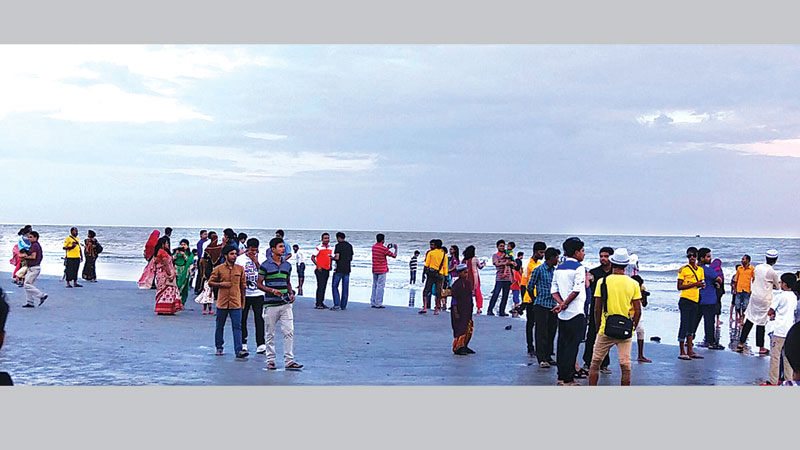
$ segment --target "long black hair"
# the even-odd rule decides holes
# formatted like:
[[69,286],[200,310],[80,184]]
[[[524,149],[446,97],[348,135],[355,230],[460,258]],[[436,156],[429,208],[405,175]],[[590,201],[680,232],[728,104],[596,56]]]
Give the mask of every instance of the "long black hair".
[[475,255],[476,248],[472,245],[470,245],[464,250],[463,255],[463,259],[466,261],[471,260]]
[[157,256],[159,250],[163,248],[164,243],[168,243],[168,247],[167,252],[170,253],[172,252],[169,249],[170,238],[167,236],[163,236],[157,241],[154,252],[153,256]]

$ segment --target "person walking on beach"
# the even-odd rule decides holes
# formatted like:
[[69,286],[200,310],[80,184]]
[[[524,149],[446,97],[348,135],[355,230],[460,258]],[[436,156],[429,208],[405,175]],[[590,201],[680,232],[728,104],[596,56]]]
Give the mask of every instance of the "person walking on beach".
[[82,273],[82,278],[89,282],[97,282],[96,269],[96,261],[101,251],[102,253],[102,247],[96,239],[96,233],[92,230],[88,230],[87,238],[84,242],[84,254],[86,259]]
[[492,256],[492,260],[493,264],[496,268],[496,279],[495,284],[489,304],[487,314],[489,316],[494,316],[494,307],[502,290],[502,298],[500,303],[498,315],[503,317],[508,315],[505,310],[510,290],[511,283],[513,279],[512,270],[515,263],[512,258],[508,256],[505,246],[505,241],[501,239],[496,242],[497,253]]
[[[578,385],[574,380],[576,373],[575,369],[578,349],[585,324],[584,305],[586,299],[587,277],[586,269],[581,263],[585,255],[584,243],[578,237],[573,237],[566,240],[562,245],[567,259],[555,269],[551,289],[551,294],[558,305],[552,310],[558,314],[558,331],[557,354],[558,376],[559,385]],[[584,377],[589,375],[581,368],[577,375]]]
[[528,284],[533,271],[539,266],[543,264],[545,254],[546,246],[544,242],[537,241],[533,244],[532,255],[525,268],[525,273],[520,282],[523,293],[522,302],[526,318],[526,336],[527,352],[529,357],[535,357],[535,349],[533,335],[535,321],[534,316],[533,300],[536,296],[536,291],[535,286],[532,291],[528,291]]
[[712,258],[711,249],[703,247],[698,250],[698,263],[701,269],[704,273],[703,278],[706,284],[699,290],[699,310],[696,319],[696,324],[692,329],[692,333],[695,334],[701,320],[704,322],[704,330],[705,334],[703,342],[698,343],[698,347],[706,347],[713,350],[724,350],[725,347],[718,344],[715,331],[716,330],[717,290],[719,285],[723,282],[722,278],[718,276],[716,272],[710,265]]
[[235,358],[246,358],[249,354],[242,346],[242,307],[245,303],[246,283],[244,268],[235,263],[238,255],[237,242],[233,241],[222,250],[225,258],[225,262],[214,269],[209,280],[209,286],[218,289],[215,338],[216,356],[222,356],[224,343],[223,335],[226,319],[230,316],[234,343]]
[[[795,323],[795,311],[798,305],[798,301],[797,297],[793,291],[797,282],[797,276],[792,273],[784,273],[781,277],[781,292],[773,298],[768,314],[770,320],[774,322],[774,328],[771,345],[770,356],[769,385],[779,385],[779,372],[782,355],[786,337],[790,329]],[[784,374],[786,380],[792,380],[794,376],[792,368],[784,354],[783,361]]]
[[270,242],[270,256],[261,265],[257,282],[258,288],[265,293],[264,318],[266,329],[267,361],[267,370],[276,370],[276,352],[274,342],[275,329],[279,323],[284,337],[284,361],[286,370],[300,370],[304,366],[294,361],[294,336],[292,303],[296,300],[291,285],[291,264],[283,259],[285,244],[281,238],[273,238]]
[[637,327],[641,314],[641,291],[637,282],[625,275],[625,267],[631,261],[626,248],[618,248],[610,258],[612,273],[599,281],[593,295],[595,297],[594,308],[595,323],[599,324],[598,333],[594,348],[589,374],[589,386],[597,386],[599,378],[599,370],[601,363],[613,346],[617,346],[621,372],[621,386],[631,386],[631,350],[633,330]]
[[699,313],[699,307],[700,289],[705,287],[704,272],[697,264],[698,258],[698,250],[694,247],[689,247],[685,253],[689,263],[681,268],[678,275],[677,288],[681,294],[679,299],[680,321],[678,336],[680,351],[678,358],[682,360],[703,359],[701,355],[696,354],[693,349],[694,331]]
[[463,251],[463,263],[468,265],[468,269],[467,274],[473,287],[473,293],[477,309],[476,314],[480,315],[483,304],[483,295],[480,289],[480,278],[479,271],[485,267],[485,264],[478,259],[475,255],[476,248],[472,245],[470,245]]
[[299,245],[295,244],[293,246],[294,256],[293,258],[297,269],[298,285],[297,295],[302,296],[303,294],[304,275],[306,266],[305,261],[305,253],[300,250]]
[[474,354],[475,353],[468,345],[474,332],[474,323],[472,318],[473,306],[472,295],[473,291],[473,287],[468,276],[468,265],[461,263],[456,268],[458,275],[457,280],[453,283],[452,288],[451,322],[454,340],[452,346],[453,354],[460,355]]
[[372,247],[372,267],[373,279],[371,299],[370,300],[372,308],[384,308],[383,303],[384,291],[386,278],[389,271],[387,257],[397,258],[398,249],[395,244],[384,245],[385,234],[380,233],[376,235],[376,242]]
[[186,239],[182,239],[179,246],[175,251],[173,255],[173,262],[176,272],[176,284],[180,293],[182,306],[183,304],[184,306],[188,298],[190,283],[190,270],[194,262],[194,256],[189,249],[191,243]]
[[419,250],[415,250],[409,264],[410,276],[410,284],[413,285],[416,283],[416,279],[418,264],[418,258],[420,254]]
[[[612,273],[612,265],[609,258],[614,254],[614,249],[610,247],[602,247],[599,252],[600,265],[594,268],[589,271],[590,285],[590,303],[587,335],[584,350],[583,358],[585,370],[589,370],[594,351],[594,347],[598,331],[598,323],[595,322],[595,304],[594,293],[598,283]],[[610,374],[611,370],[608,368],[610,364],[610,359],[607,354],[599,366],[600,373]]]
[[[652,361],[644,356],[644,347],[645,331],[642,322],[642,318],[640,313],[640,319],[634,328],[636,336],[638,356],[637,362],[644,363],[652,363]],[[641,295],[641,307],[643,308],[647,306],[647,299],[650,294],[646,289],[643,278],[638,274],[631,277],[631,278],[638,283]]]
[[[351,269],[351,265],[354,254],[353,246],[345,240],[347,236],[342,232],[336,232],[337,243],[334,249],[333,259],[336,261],[336,268],[333,277],[333,281],[332,285],[334,306],[330,310],[346,310],[349,297],[349,280]],[[341,296],[338,288],[341,282]]]
[[766,262],[755,267],[751,295],[748,306],[745,312],[745,320],[736,349],[737,352],[742,352],[749,333],[754,325],[756,326],[756,344],[759,348],[759,355],[765,355],[770,352],[764,347],[765,327],[768,321],[768,312],[773,296],[773,290],[779,290],[781,281],[773,266],[777,263],[778,255],[777,250],[771,249],[766,252]]
[[34,285],[42,270],[40,266],[43,258],[43,253],[42,248],[38,241],[39,237],[39,233],[33,230],[28,233],[30,241],[30,247],[28,255],[26,257],[28,270],[25,276],[23,286],[26,296],[26,304],[22,307],[30,308],[34,307],[34,300],[38,298],[40,307],[49,296],[41,291]]
[[441,240],[437,239],[430,240],[430,249],[426,254],[424,269],[426,279],[423,291],[423,308],[417,313],[425,314],[430,307],[430,299],[434,287],[436,291],[434,315],[438,315],[440,310],[440,306],[442,302],[440,298],[443,286],[443,280],[447,273],[448,265],[447,256]]
[[748,307],[751,295],[752,283],[755,278],[755,268],[751,264],[751,259],[750,255],[745,254],[742,258],[740,267],[738,267],[734,278],[735,282],[735,302],[736,322],[737,326],[742,326],[744,322],[744,314]]
[[[75,226],[70,229],[70,235],[65,240],[63,248],[66,252],[66,258],[65,262],[66,266],[66,288],[77,287],[83,287],[77,281],[79,267],[82,260],[82,253],[80,243],[78,239],[78,230]],[[69,285],[71,281],[74,285]]]
[[[326,232],[321,235],[321,244],[315,248],[316,253],[310,257],[316,267],[314,271],[317,283],[316,296],[316,302],[315,309],[328,309],[324,303],[325,293],[332,264],[331,256],[334,249],[330,245],[330,234]],[[271,257],[268,253],[268,259]]]
[[560,252],[557,248],[550,247],[545,250],[545,262],[537,267],[532,273],[527,286],[529,292],[534,292],[533,308],[532,306],[535,325],[535,350],[538,363],[541,368],[549,368],[557,363],[552,359],[554,343],[558,321],[558,317],[553,310],[557,304],[551,293],[554,272],[559,260]]
[[177,312],[183,310],[180,293],[176,283],[177,276],[170,251],[170,240],[166,235],[159,239],[155,248],[155,254],[154,259],[156,292],[155,299],[155,312],[160,315],[173,315]]
[[242,350],[248,352],[247,341],[248,336],[247,325],[247,321],[250,309],[252,310],[254,319],[257,350],[257,353],[265,353],[266,349],[265,340],[265,324],[263,318],[264,293],[258,288],[257,284],[260,266],[264,263],[264,258],[259,255],[259,240],[255,238],[249,238],[246,243],[247,249],[245,253],[237,257],[236,264],[243,268],[246,283],[244,305],[242,312],[241,328],[242,338]]

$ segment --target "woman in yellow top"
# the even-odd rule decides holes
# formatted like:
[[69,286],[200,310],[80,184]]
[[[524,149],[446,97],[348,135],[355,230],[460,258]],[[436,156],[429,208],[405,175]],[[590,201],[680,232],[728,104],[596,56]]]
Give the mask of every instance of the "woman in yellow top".
[[436,289],[436,303],[434,315],[438,315],[440,310],[444,305],[444,301],[441,296],[443,281],[448,272],[448,266],[447,255],[443,248],[443,242],[437,238],[430,241],[430,250],[426,253],[424,269],[426,276],[426,282],[423,291],[423,307],[418,313],[425,314],[430,306],[430,297],[434,285]]
[[[681,268],[678,275],[677,288],[681,293],[679,301],[680,323],[678,338],[681,354],[677,357],[682,360],[703,359],[701,355],[696,354],[693,350],[693,344],[695,325],[698,321],[699,309],[699,289],[705,287],[704,276],[704,270],[697,265],[698,251],[695,247],[689,247],[686,253],[689,263]],[[687,342],[684,348],[684,341]]]

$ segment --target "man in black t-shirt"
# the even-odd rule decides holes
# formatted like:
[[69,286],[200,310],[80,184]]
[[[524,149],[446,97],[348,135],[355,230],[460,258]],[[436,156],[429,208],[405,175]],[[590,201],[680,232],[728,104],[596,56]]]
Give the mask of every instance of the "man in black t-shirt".
[[[346,235],[342,232],[336,232],[337,243],[332,257],[336,262],[336,267],[332,282],[332,286],[334,306],[329,309],[333,310],[346,310],[349,293],[349,278],[351,270],[351,264],[354,252],[351,244],[345,240]],[[338,286],[340,281],[342,283],[341,298]]]
[[[600,266],[594,268],[589,271],[591,280],[590,291],[593,294],[590,296],[591,302],[589,311],[595,311],[594,294],[598,282],[612,273],[612,268],[609,257],[615,252],[612,247],[603,247],[599,252]],[[585,363],[584,368],[588,370],[592,359],[593,351],[598,329],[594,319],[594,313],[588,314],[588,330],[585,345],[583,359]],[[612,373],[608,368],[610,360],[607,354],[600,365],[600,372],[606,374]]]

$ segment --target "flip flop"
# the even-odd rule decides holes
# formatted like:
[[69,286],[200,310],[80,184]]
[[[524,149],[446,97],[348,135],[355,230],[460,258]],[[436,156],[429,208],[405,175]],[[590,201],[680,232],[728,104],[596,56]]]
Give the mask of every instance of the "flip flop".
[[693,354],[689,355],[691,359],[704,359],[704,357],[700,355],[695,353],[696,354]]
[[688,355],[679,355],[678,358],[679,359],[687,361],[690,361],[692,358]]
[[420,310],[419,309],[418,314],[426,314],[427,312],[427,310]]
[[759,355],[768,355],[770,353],[769,350],[764,350],[766,351],[759,351]]

